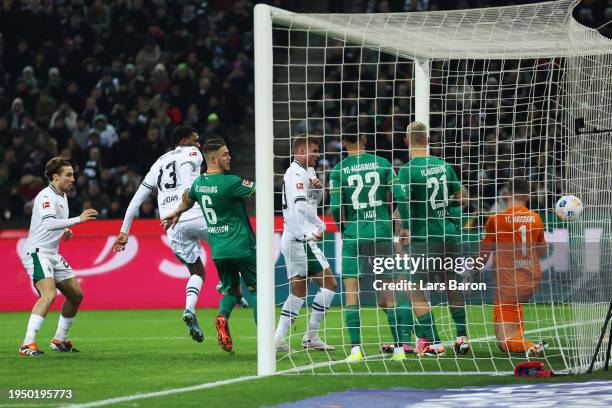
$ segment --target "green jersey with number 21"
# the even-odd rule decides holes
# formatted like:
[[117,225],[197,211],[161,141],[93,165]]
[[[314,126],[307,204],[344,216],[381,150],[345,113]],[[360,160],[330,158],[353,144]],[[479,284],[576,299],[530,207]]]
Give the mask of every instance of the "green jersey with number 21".
[[212,251],[213,259],[232,259],[247,256],[255,252],[255,238],[250,223],[245,204],[245,199],[251,196],[255,190],[255,183],[235,175],[229,175],[216,173],[212,174],[205,173],[196,179],[189,190],[189,198],[197,202],[202,209],[208,228],[208,240]]
[[344,226],[343,237],[347,238],[370,239],[392,239],[392,221],[388,199],[388,194],[397,178],[390,162],[384,158],[366,152],[356,155],[350,155],[335,165],[331,172],[330,179],[331,206],[340,206],[340,209],[344,209]]
[[461,190],[461,184],[451,166],[441,159],[433,156],[416,158],[405,164],[399,171],[399,183],[403,185],[410,208],[410,239],[414,241],[428,241],[433,242],[458,241],[460,233],[455,224],[448,218],[449,204],[449,197]]

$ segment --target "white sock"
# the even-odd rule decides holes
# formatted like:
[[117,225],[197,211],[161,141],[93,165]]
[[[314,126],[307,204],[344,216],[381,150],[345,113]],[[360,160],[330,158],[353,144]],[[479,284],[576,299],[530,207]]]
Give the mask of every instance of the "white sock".
[[35,314],[31,314],[27,327],[26,335],[23,344],[26,345],[35,342],[36,335],[42,326],[44,321],[44,317]]
[[356,354],[361,352],[361,348],[358,344],[357,346],[353,346],[351,349],[351,354]]
[[62,341],[62,342],[66,340],[67,337],[67,333],[71,326],[75,318],[76,317],[71,317],[67,318],[63,316],[60,313],[57,330],[54,336],[54,339]]
[[297,317],[302,306],[305,300],[292,294],[289,295],[284,304],[282,310],[278,325],[276,330],[275,337],[276,341],[284,340],[290,327]]
[[320,288],[315,297],[312,304],[312,311],[309,323],[307,337],[311,338],[317,334],[319,330],[321,322],[324,319],[325,315],[331,304],[336,293],[326,288]]
[[203,283],[203,279],[197,275],[192,275],[189,279],[187,283],[186,290],[186,309],[190,310],[191,312],[195,312],[195,308],[199,295]]

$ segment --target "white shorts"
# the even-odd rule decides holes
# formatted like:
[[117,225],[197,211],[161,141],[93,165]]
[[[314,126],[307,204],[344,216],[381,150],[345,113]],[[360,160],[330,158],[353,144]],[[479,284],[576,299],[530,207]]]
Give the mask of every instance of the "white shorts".
[[287,274],[289,279],[296,276],[305,277],[309,274],[316,274],[321,272],[325,269],[329,268],[329,264],[326,259],[324,254],[318,246],[316,242],[311,241],[307,242],[300,242],[288,237],[284,233],[281,238],[281,251],[285,259]]
[[168,229],[167,234],[172,249],[174,253],[183,263],[192,264],[198,259],[201,254],[201,247],[200,240],[207,240],[207,227],[203,217],[198,217],[190,220],[181,221],[173,228]]
[[22,262],[28,274],[33,281],[35,283],[44,278],[54,278],[56,283],[75,277],[74,272],[71,267],[59,253],[55,254],[39,252],[26,252],[21,257]]

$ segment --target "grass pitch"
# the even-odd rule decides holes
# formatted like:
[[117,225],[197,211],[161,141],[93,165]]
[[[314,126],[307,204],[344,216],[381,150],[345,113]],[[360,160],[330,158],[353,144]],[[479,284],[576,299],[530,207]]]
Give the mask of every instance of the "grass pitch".
[[[183,387],[254,375],[257,369],[256,332],[251,309],[235,310],[230,321],[235,351],[234,355],[223,352],[216,343],[214,324],[215,309],[198,310],[198,319],[205,334],[204,343],[196,343],[189,337],[181,319],[182,310],[112,311],[82,311],[74,323],[70,337],[81,353],[61,354],[50,351],[48,344],[55,330],[58,313],[49,313],[37,340],[46,355],[41,358],[26,358],[19,356],[17,350],[23,336],[28,317],[28,313],[5,313],[0,316],[3,334],[0,338],[0,406],[37,405],[44,406],[66,404],[64,400],[8,400],[8,389],[71,389],[74,393],[73,403],[83,403]],[[456,359],[450,348],[447,359],[426,360],[411,356],[405,364],[393,364],[377,356],[378,342],[389,342],[391,336],[383,314],[374,310],[366,310],[363,315],[365,350],[371,358],[365,363],[350,365],[340,362],[349,350],[340,349],[333,353],[308,353],[300,351],[290,356],[279,356],[278,371],[309,364],[316,364],[302,375],[286,375],[257,379],[165,396],[158,396],[115,404],[119,406],[214,406],[233,404],[246,408],[281,403],[353,388],[423,387],[434,388],[513,383],[530,383],[543,380],[517,379],[510,376],[458,375],[460,371],[504,371],[511,367],[506,354],[496,351],[488,337],[492,329],[478,319],[486,314],[482,307],[469,308],[470,337],[485,339],[474,344],[475,354]],[[326,321],[326,340],[334,344],[342,344],[341,311],[333,308]],[[610,372],[599,372],[592,375],[557,377],[544,381],[586,381],[594,379],[612,379]],[[453,335],[445,307],[436,309],[443,336],[448,341]],[[449,371],[454,375],[394,375],[400,373],[418,373],[424,370],[432,372]],[[296,323],[296,332],[303,332],[307,319],[303,315]],[[302,334],[292,336],[292,347],[298,348]],[[342,374],[350,372],[366,375],[313,375],[311,373]],[[367,375],[371,373],[388,373],[392,375]],[[535,311],[526,310],[526,318]]]

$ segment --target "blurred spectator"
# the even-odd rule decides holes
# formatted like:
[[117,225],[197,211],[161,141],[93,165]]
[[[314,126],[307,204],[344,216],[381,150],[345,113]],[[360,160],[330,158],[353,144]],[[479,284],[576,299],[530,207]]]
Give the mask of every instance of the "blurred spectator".
[[150,39],[151,40],[147,40],[144,46],[138,53],[135,60],[137,69],[139,74],[148,74],[156,65],[159,61],[161,56],[161,51],[160,47],[156,44],[154,40]]
[[76,112],[66,103],[62,103],[59,107],[53,114],[49,124],[49,128],[52,129],[56,127],[56,121],[61,119],[65,128],[70,132],[74,131],[76,129],[78,116]]
[[151,166],[156,161],[158,157],[165,153],[166,149],[166,146],[164,142],[160,137],[160,131],[155,127],[148,128],[146,140],[141,143],[139,148],[140,156],[140,169],[142,174],[146,174]]
[[89,142],[89,138],[91,131],[89,124],[86,119],[81,115],[77,120],[77,125],[76,129],[72,132],[72,136],[76,142],[79,147],[84,150],[88,147]]
[[207,125],[203,132],[204,139],[215,138],[225,138],[225,129],[220,125],[219,120],[219,116],[215,113],[210,113],[207,118]]
[[24,106],[22,98],[15,98],[11,105],[11,110],[8,115],[11,130],[18,130],[21,126],[22,119],[24,112]]
[[100,137],[100,141],[101,145],[107,148],[111,148],[118,140],[118,136],[114,127],[108,123],[107,117],[103,113],[94,118],[94,130],[98,133]]
[[94,208],[100,212],[101,218],[106,218],[110,205],[110,198],[105,192],[101,191],[100,187],[98,183],[94,181],[90,181],[88,187],[87,197],[91,204],[91,207]]
[[34,113],[35,117],[35,121],[42,126],[46,126],[51,120],[52,115],[56,110],[56,101],[50,97],[48,92],[46,88],[43,88],[39,94],[39,98],[35,106]]

